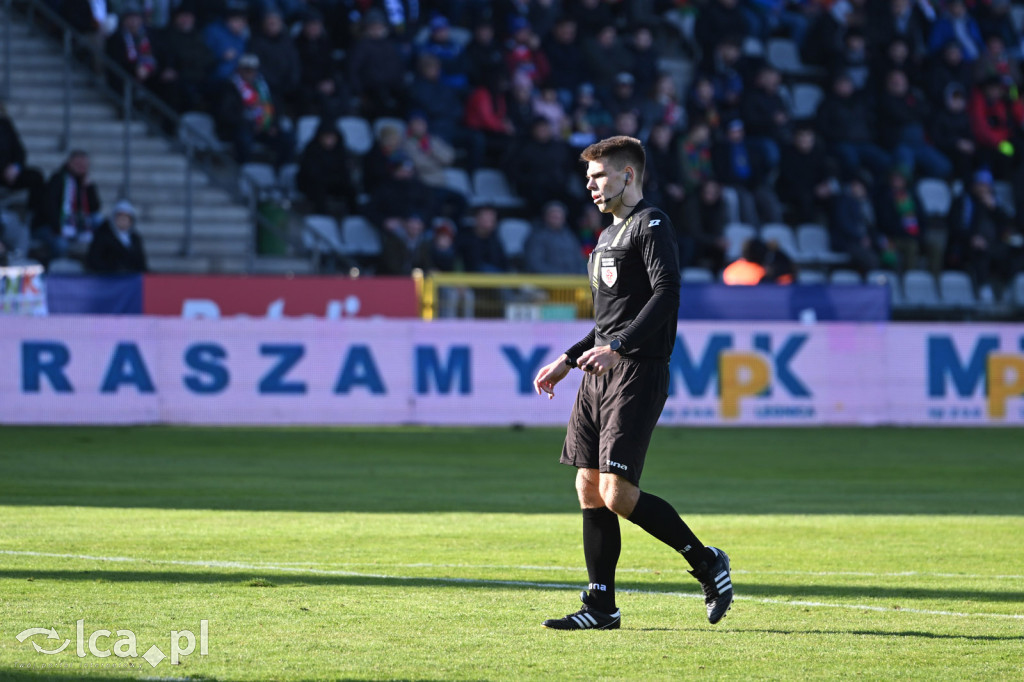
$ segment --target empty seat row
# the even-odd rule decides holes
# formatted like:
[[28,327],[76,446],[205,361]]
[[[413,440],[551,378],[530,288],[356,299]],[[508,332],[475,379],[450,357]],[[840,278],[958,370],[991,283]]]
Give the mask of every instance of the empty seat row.
[[759,237],[766,242],[777,244],[779,248],[797,263],[832,265],[846,263],[850,257],[846,254],[831,251],[829,235],[825,227],[815,224],[804,224],[797,227],[795,232],[790,226],[779,223],[767,223],[759,230],[754,226],[743,223],[730,223],[725,226],[724,233],[728,246],[726,255],[730,261],[740,257],[744,243],[749,239]]
[[[994,302],[979,297],[969,276],[965,272],[951,270],[943,271],[937,279],[931,272],[923,270],[908,270],[901,279],[895,272],[884,270],[874,270],[867,274],[866,281],[873,283],[883,283],[889,286],[893,306],[899,308],[940,309],[969,309]],[[1024,273],[1019,273],[1006,295],[1005,301],[1024,308]]]
[[[853,270],[845,269],[836,269],[829,275],[819,270],[798,270],[797,275],[797,283],[802,284],[859,285],[864,283],[859,273]],[[684,267],[681,272],[681,278],[683,282],[694,283],[713,283],[719,280],[710,269],[703,267]]]
[[302,238],[304,246],[313,253],[322,254],[333,254],[343,256],[376,256],[382,252],[382,241],[377,229],[363,216],[348,216],[339,223],[334,217],[325,215],[309,215],[305,217]]

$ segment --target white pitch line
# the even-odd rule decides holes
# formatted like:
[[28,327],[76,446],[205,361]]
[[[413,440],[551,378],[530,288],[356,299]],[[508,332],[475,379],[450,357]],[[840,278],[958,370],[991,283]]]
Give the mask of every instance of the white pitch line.
[[[497,580],[470,578],[419,576],[406,576],[261,564],[234,561],[145,559],[128,557],[115,557],[8,550],[0,550],[0,554],[15,556],[28,556],[122,563],[142,563],[154,565],[171,565],[204,568],[228,568],[315,575],[323,575],[403,581],[424,581],[445,584],[479,584],[506,587],[527,587],[539,589],[578,589],[578,584],[543,583],[527,581]],[[847,609],[888,613],[905,613],[942,616],[1024,620],[1024,614],[975,613],[907,608],[893,608],[878,606],[748,597],[738,595],[736,599],[765,604],[825,608]],[[622,589],[621,593],[659,596],[702,597],[699,593],[668,592],[652,590]]]

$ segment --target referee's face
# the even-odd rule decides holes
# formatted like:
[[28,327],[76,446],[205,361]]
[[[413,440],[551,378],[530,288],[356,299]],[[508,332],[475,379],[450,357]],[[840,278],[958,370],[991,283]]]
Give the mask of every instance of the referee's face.
[[625,187],[624,173],[616,170],[601,160],[588,161],[586,177],[587,181],[587,187],[594,203],[602,213],[611,213],[621,200],[622,193]]

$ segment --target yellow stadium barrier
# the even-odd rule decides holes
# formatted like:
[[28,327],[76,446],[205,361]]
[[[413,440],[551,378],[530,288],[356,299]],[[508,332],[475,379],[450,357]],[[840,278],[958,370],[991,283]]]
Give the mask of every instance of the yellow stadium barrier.
[[565,275],[488,274],[474,273],[430,273],[415,272],[414,277],[416,281],[422,318],[426,320],[451,318],[502,319],[531,321],[554,320],[589,319],[593,313],[591,292],[586,276]]

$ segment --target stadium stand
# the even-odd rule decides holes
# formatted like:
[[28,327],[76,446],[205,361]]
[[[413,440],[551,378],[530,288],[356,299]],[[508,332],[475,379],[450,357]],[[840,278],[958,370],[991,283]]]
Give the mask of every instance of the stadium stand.
[[524,251],[526,241],[531,231],[532,227],[528,221],[514,218],[505,218],[500,221],[498,227],[498,235],[506,255],[511,259],[520,259]]
[[863,283],[860,273],[854,270],[844,269],[839,268],[832,271],[829,278],[830,283],[836,285],[859,285]]
[[369,151],[373,144],[374,134],[369,124],[364,118],[353,116],[342,116],[337,121],[337,126],[344,138],[347,149],[352,153],[361,156]]
[[801,269],[797,274],[797,282],[801,284],[826,284],[829,280],[828,276],[820,270]]
[[940,275],[939,288],[942,302],[946,307],[973,309],[978,302],[975,296],[969,276],[965,273],[957,271],[945,271]]
[[681,278],[683,282],[696,283],[712,283],[714,280],[714,275],[710,269],[701,267],[686,267],[681,272]]
[[829,245],[829,235],[827,229],[821,225],[809,224],[804,224],[797,227],[796,239],[800,254],[804,261],[820,263],[826,265],[831,265],[848,262],[849,258],[847,254],[832,251]]
[[767,243],[775,242],[782,251],[795,260],[801,260],[801,253],[796,241],[792,228],[784,224],[769,223],[761,226],[760,236]]
[[930,272],[922,270],[911,270],[904,273],[903,280],[904,304],[909,306],[925,308],[936,308],[942,305],[934,277]]
[[[656,122],[670,127],[675,140],[647,174],[653,200],[669,210],[682,236],[692,228],[698,188],[713,182],[720,191],[721,234],[729,245],[726,263],[708,260],[711,249],[681,249],[681,270],[709,268],[714,279],[751,235],[775,242],[807,271],[798,278],[850,283],[865,272],[847,271],[848,266],[889,268],[898,279],[891,291],[900,310],[937,310],[921,273],[906,278],[904,259],[891,257],[890,244],[902,236],[882,232],[879,207],[927,216],[918,265],[926,265],[940,305],[951,300],[949,315],[960,315],[984,284],[987,300],[1018,301],[1013,287],[1024,263],[1024,220],[1016,219],[1016,197],[1024,188],[1021,158],[1007,132],[983,126],[984,95],[993,68],[1017,78],[1021,58],[1015,50],[996,56],[986,42],[960,85],[967,107],[947,110],[947,68],[928,43],[946,15],[941,6],[932,17],[915,5],[910,11],[923,32],[921,48],[881,70],[858,60],[842,39],[847,26],[870,26],[870,18],[858,4],[835,18],[785,6],[781,23],[749,22],[724,29],[706,21],[700,5],[690,15],[649,3],[617,3],[589,24],[566,6],[552,8],[546,21],[523,23],[540,49],[515,52],[507,48],[509,19],[530,13],[515,3],[498,8],[487,2],[445,18],[451,42],[434,44],[428,24],[455,5],[427,0],[407,26],[384,24],[396,51],[381,51],[366,69],[352,64],[366,53],[363,21],[382,4],[370,1],[325,22],[327,51],[304,53],[299,72],[325,88],[319,95],[271,92],[275,113],[301,153],[322,120],[335,123],[352,158],[355,198],[333,218],[338,222],[353,210],[379,238],[387,189],[363,187],[371,178],[389,185],[402,154],[370,159],[381,129],[394,126],[404,138],[414,111],[454,153],[435,175],[417,209],[428,226],[438,217],[463,225],[473,205],[495,205],[514,253],[524,227],[537,217],[542,201],[555,198],[569,206],[570,225],[578,227],[589,204],[578,177],[568,173],[552,182],[552,197],[523,199],[505,172],[521,166],[533,121],[545,117],[556,132],[552,157],[575,162],[581,147],[602,135],[623,131],[645,139]],[[8,111],[33,163],[49,174],[63,162],[69,143],[87,147],[94,160],[94,178],[107,206],[132,189],[153,269],[189,272],[243,271],[253,268],[257,199],[277,202],[290,252],[306,262],[319,251],[303,215],[312,208],[296,187],[296,165],[276,163],[267,144],[257,145],[251,166],[224,164],[235,145],[218,126],[218,102],[208,94],[179,101],[155,85],[150,95],[176,108],[181,117],[171,125],[140,97],[128,128],[111,109],[124,98],[96,84],[89,59],[71,64],[71,139],[62,141],[63,67],[58,26],[31,34],[23,7],[39,8],[32,21],[45,24],[55,3],[26,0],[9,13],[15,78],[9,84]],[[995,226],[1004,248],[988,276],[966,269],[949,212],[967,192],[976,171],[990,172],[1006,223]],[[796,121],[819,131],[806,181],[815,186],[815,206],[781,205],[772,188]],[[856,204],[844,201],[855,184],[865,189],[867,251],[854,258],[833,248],[837,218]],[[757,118],[767,100],[755,82],[762,63],[782,73],[783,126]],[[1017,23],[1001,21],[987,2],[968,7],[984,38],[996,31],[1013,45],[1020,44],[1020,7],[1011,8]],[[606,73],[586,59],[586,46],[606,23],[620,29],[612,50],[619,62]],[[914,99],[929,101],[919,146],[890,114]],[[727,138],[736,118],[743,122],[752,173],[740,182]],[[561,14],[576,20],[577,42],[555,52],[549,31]],[[406,84],[407,99],[365,90],[367,73]],[[631,31],[639,22],[652,26],[655,43],[642,68]],[[888,54],[883,30],[854,32],[867,54]],[[305,15],[296,2],[283,11],[293,39],[301,41]],[[416,69],[420,56],[430,53],[441,62],[440,77],[430,82]],[[908,196],[886,197],[887,177],[896,170],[908,177]],[[849,76],[859,109],[847,107],[832,74]],[[683,141],[696,124],[707,124],[710,135],[703,147],[686,148]],[[158,49],[168,19],[158,12],[144,15]],[[905,94],[887,88],[884,73],[903,71],[910,85]],[[613,91],[620,70],[635,74],[628,97]],[[185,189],[186,152],[195,155],[195,188]],[[271,59],[259,66],[274,89],[282,82]],[[200,31],[219,17],[213,5],[197,13]],[[649,94],[659,75],[668,75],[674,91]],[[473,29],[482,24],[493,28],[493,42],[479,43]],[[24,196],[7,193],[4,198],[27,218]],[[248,2],[250,25],[259,26],[262,4]],[[972,151],[941,144],[962,135],[971,141]],[[723,159],[730,161],[729,187],[718,185]],[[865,137],[852,146],[841,135],[856,127]],[[685,189],[685,199],[665,197],[668,183]],[[836,124],[836,112],[860,111],[865,115]],[[282,268],[303,272],[297,259],[282,259]],[[944,177],[927,176],[927,168],[954,168]],[[418,167],[433,153],[422,139]],[[579,228],[580,243],[592,244],[596,236]],[[191,256],[181,257],[182,243],[191,243]],[[131,182],[122,159],[130,155]],[[185,215],[195,224],[186,234]],[[669,183],[655,174],[676,175]]]
[[735,222],[725,225],[724,234],[727,244],[727,256],[730,261],[739,257],[744,243],[749,239],[754,238],[758,236],[758,231],[754,226],[742,223]]

